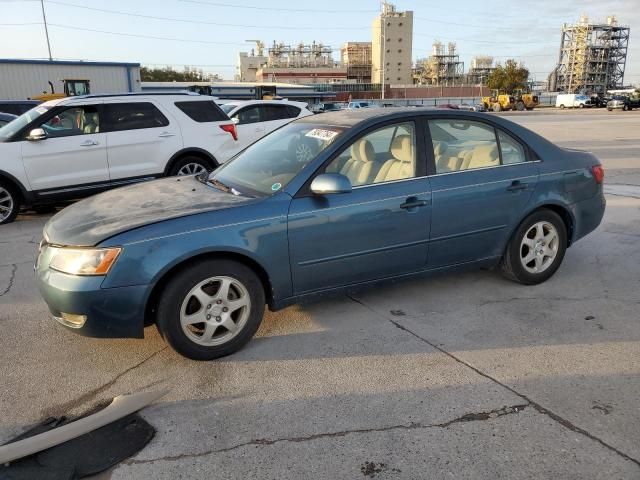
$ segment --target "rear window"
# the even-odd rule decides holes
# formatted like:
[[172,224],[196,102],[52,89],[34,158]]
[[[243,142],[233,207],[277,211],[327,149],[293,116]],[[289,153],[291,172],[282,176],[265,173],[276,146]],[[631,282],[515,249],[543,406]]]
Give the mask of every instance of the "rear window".
[[169,121],[155,105],[149,102],[132,102],[134,103],[104,104],[104,119],[105,129],[100,129],[103,131],[117,131],[164,127],[169,125]]
[[292,118],[293,118],[297,117],[300,113],[301,109],[297,107],[289,105],[288,107],[287,105],[287,109],[289,113],[289,117]]
[[264,112],[263,121],[268,121],[286,119],[290,118],[291,116],[288,110],[288,107],[284,105],[265,105],[264,108]]
[[199,123],[215,122],[222,121],[227,121],[229,120],[226,114],[212,101],[183,101],[175,103],[176,107],[193,120]]

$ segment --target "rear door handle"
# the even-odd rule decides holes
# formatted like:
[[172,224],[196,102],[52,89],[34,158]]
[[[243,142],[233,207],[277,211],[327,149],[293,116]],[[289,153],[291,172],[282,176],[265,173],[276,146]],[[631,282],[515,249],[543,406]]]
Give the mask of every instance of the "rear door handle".
[[523,183],[518,180],[516,180],[512,182],[512,183],[508,188],[507,186],[507,191],[514,192],[524,190],[528,188],[528,184],[527,183]]
[[421,207],[428,205],[428,201],[422,200],[420,200],[414,197],[409,197],[406,202],[400,205],[400,208],[405,209],[410,209],[414,208]]
[[175,136],[175,134],[168,132],[164,132],[159,135],[160,138],[166,138]]
[[95,141],[88,140],[90,141],[85,141],[85,142],[80,144],[80,146],[85,147],[95,146],[99,145],[99,142]]

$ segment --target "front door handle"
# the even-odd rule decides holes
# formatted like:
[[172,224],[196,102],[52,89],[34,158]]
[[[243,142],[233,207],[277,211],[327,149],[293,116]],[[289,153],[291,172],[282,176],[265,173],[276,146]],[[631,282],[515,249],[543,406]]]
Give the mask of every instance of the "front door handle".
[[164,132],[159,135],[160,138],[166,138],[175,136],[175,134],[168,132]]
[[82,143],[79,145],[83,147],[88,147],[95,146],[99,145],[99,142],[89,140]]
[[406,200],[406,202],[400,205],[400,208],[405,209],[411,209],[421,207],[428,205],[428,202],[424,200],[420,200],[414,197],[411,197]]
[[514,180],[511,185],[507,187],[507,191],[511,192],[515,192],[523,190],[525,190],[529,187],[527,183],[523,183],[518,180]]

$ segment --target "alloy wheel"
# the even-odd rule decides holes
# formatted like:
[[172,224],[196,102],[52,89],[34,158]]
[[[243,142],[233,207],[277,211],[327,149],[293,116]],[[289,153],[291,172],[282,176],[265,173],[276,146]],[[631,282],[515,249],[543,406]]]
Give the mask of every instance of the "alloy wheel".
[[0,222],[6,220],[12,213],[14,209],[14,200],[12,194],[6,189],[0,186]]
[[520,247],[520,260],[524,269],[530,273],[539,274],[548,269],[553,263],[558,253],[559,243],[560,237],[555,227],[549,222],[542,221],[536,223],[529,228],[522,239]]
[[207,279],[199,283],[189,291],[182,303],[180,311],[180,323],[183,331],[188,338],[195,343],[205,346],[217,346],[227,343],[241,332],[248,320],[251,309],[251,302],[249,292],[245,285],[236,279],[225,276],[215,276]]
[[188,163],[183,166],[178,170],[177,175],[181,176],[186,175],[192,175],[204,173],[207,169],[202,165],[194,162],[195,163]]

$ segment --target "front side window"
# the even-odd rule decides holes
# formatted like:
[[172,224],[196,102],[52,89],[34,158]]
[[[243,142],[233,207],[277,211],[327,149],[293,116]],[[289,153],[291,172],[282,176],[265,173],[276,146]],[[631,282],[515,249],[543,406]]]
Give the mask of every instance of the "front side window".
[[210,175],[208,182],[214,186],[233,193],[254,196],[265,196],[274,194],[281,190],[324,150],[338,138],[345,129],[341,127],[329,126],[304,123],[290,123],[257,141]]
[[119,131],[140,129],[164,127],[169,125],[169,121],[153,103],[149,102],[133,102],[131,103],[117,103],[104,105],[104,118],[105,130],[112,131]]
[[413,122],[406,122],[381,128],[363,136],[353,143],[328,165],[325,171],[329,173],[340,173],[348,177],[353,187],[412,178],[416,176],[416,150],[415,127]]
[[262,121],[261,118],[261,107],[257,106],[250,106],[241,109],[235,114],[231,117],[237,124],[241,125],[255,123]]
[[49,138],[55,138],[79,135],[100,133],[100,118],[97,106],[90,106],[80,106],[67,108],[39,126],[45,130]]
[[433,148],[437,173],[445,173],[500,165],[500,156],[494,128],[483,123],[464,120],[429,120],[429,127],[433,143]]

